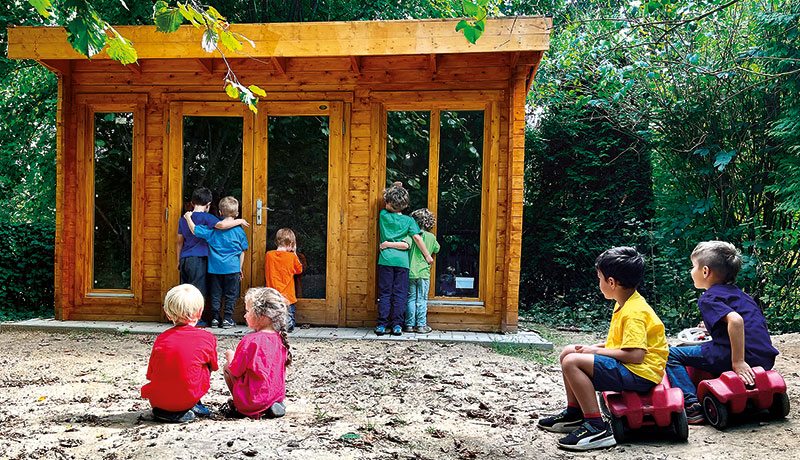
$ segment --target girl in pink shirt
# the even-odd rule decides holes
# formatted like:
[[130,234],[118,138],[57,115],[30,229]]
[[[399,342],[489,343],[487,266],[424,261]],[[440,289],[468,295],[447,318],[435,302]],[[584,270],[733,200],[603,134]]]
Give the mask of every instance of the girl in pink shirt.
[[245,296],[246,313],[245,318],[248,326],[256,331],[244,337],[237,346],[236,351],[229,350],[225,352],[224,378],[233,398],[233,409],[246,416],[257,419],[263,416],[270,418],[284,416],[286,407],[283,402],[285,395],[285,371],[292,359],[286,331],[288,319],[287,301],[277,290],[270,288],[253,288],[248,290]]

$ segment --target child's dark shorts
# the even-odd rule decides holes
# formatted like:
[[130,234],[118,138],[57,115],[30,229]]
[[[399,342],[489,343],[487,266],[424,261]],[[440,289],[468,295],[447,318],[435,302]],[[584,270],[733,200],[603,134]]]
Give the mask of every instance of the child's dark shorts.
[[619,361],[611,357],[600,355],[594,355],[593,377],[591,378],[596,391],[634,391],[642,393],[649,391],[657,384],[649,380],[639,376],[633,373]]

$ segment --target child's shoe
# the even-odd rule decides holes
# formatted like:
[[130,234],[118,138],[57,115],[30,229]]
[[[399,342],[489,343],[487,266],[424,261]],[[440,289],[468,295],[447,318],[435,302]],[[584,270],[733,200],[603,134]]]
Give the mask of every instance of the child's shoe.
[[404,332],[409,333],[413,333],[414,331],[414,327],[412,326],[405,326],[403,329]]
[[602,448],[611,447],[617,444],[612,431],[608,423],[603,422],[603,428],[597,428],[588,421],[583,423],[580,427],[565,437],[558,441],[558,446],[563,449],[575,451],[585,451]]
[[209,324],[207,322],[200,320],[196,323],[195,327],[200,328],[208,328],[209,326]]
[[702,407],[699,403],[700,402],[696,402],[685,408],[688,423],[693,424],[702,424],[705,420],[705,416]]
[[584,421],[582,413],[579,409],[575,412],[565,409],[559,414],[541,419],[537,423],[538,427],[547,431],[559,433],[571,433],[582,425]]
[[397,325],[393,327],[391,334],[394,336],[401,336],[402,334],[402,329],[400,325]]
[[227,318],[223,320],[221,327],[225,329],[230,328],[236,326],[236,323],[231,319],[227,319]]
[[266,418],[277,418],[285,416],[285,405],[281,402],[276,402],[265,411],[264,414]]
[[378,336],[383,336],[386,332],[385,327],[383,326],[378,326],[374,328],[374,333]]
[[176,412],[168,411],[158,408],[154,407],[153,412],[154,420],[169,423],[183,423],[191,421],[195,419],[195,413],[191,410],[184,412]]
[[199,402],[194,406],[192,407],[191,412],[192,412],[198,417],[210,417],[211,413],[209,409],[204,406],[201,402]]
[[415,328],[415,332],[421,334],[427,334],[431,332],[432,330],[430,327],[426,326],[418,326]]
[[218,319],[216,318],[215,318],[211,320],[210,326],[213,328],[218,328],[220,327],[220,323]]

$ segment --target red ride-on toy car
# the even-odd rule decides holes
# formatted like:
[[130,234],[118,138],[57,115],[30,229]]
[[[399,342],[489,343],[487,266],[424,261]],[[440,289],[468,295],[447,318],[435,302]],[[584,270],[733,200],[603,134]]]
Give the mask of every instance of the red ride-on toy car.
[[761,367],[752,367],[755,377],[755,384],[751,387],[746,387],[743,381],[732,371],[725,372],[716,378],[711,374],[687,367],[691,378],[697,385],[697,396],[702,405],[707,421],[716,428],[723,429],[728,425],[729,415],[743,412],[750,407],[759,410],[768,410],[771,416],[777,418],[783,418],[789,413],[790,407],[789,399],[786,393],[786,385],[784,380],[778,372],[773,370],[766,371]]
[[628,430],[635,430],[646,426],[669,427],[677,440],[684,441],[688,440],[688,423],[684,408],[684,401],[682,389],[671,387],[668,377],[664,375],[661,383],[657,385],[648,393],[639,393],[631,391],[615,392],[603,392],[600,396],[600,406],[604,413],[610,420],[615,439],[619,442],[624,442]]

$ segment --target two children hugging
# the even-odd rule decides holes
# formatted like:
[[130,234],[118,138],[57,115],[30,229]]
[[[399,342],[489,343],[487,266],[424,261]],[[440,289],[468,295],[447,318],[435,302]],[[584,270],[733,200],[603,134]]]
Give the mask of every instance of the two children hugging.
[[560,356],[568,406],[560,414],[538,420],[538,426],[544,430],[569,434],[558,441],[558,446],[569,450],[582,451],[613,446],[616,442],[609,426],[601,417],[595,391],[625,391],[648,392],[662,380],[665,370],[672,384],[683,389],[687,418],[693,423],[700,423],[703,418],[694,387],[684,366],[690,366],[717,374],[733,369],[745,384],[753,384],[752,364],[771,369],[778,351],[772,346],[764,316],[751,297],[733,284],[741,266],[741,256],[732,244],[719,241],[699,243],[691,255],[692,266],[691,275],[696,288],[707,290],[698,301],[700,313],[714,341],[695,347],[668,347],[662,322],[636,289],[643,279],[645,264],[643,256],[631,247],[618,247],[606,251],[597,258],[596,266],[600,289],[606,299],[616,300],[606,343],[593,345],[571,345],[564,348]]
[[[438,245],[434,236],[428,232],[427,243],[423,238],[423,232],[415,219],[401,213],[409,206],[409,194],[399,181],[382,191],[386,207],[379,214],[380,248],[377,271],[378,285],[378,312],[377,325],[374,330],[376,335],[383,336],[389,328],[392,335],[402,335],[404,323],[407,328],[417,324],[417,332],[429,332],[425,318],[427,310],[427,287],[422,294],[422,282],[413,282],[414,291],[412,295],[409,286],[411,262],[408,251],[413,241],[416,251],[412,252],[411,256],[415,261],[415,280],[425,279],[429,283],[430,269],[433,259],[427,245],[428,244],[438,252]],[[430,222],[430,230],[435,222],[432,212],[426,222]],[[419,257],[425,266],[420,268]],[[404,315],[408,307],[411,311],[408,315]],[[420,322],[420,314],[423,310],[425,312]],[[424,297],[424,306],[421,298]]]
[[[216,339],[212,333],[195,327],[203,309],[203,297],[198,289],[188,283],[172,288],[165,297],[164,311],[175,325],[158,336],[153,346],[147,370],[148,383],[141,388],[141,397],[149,399],[155,420],[172,423],[179,423],[194,420],[196,416],[207,417],[211,413],[200,401],[210,388],[210,373],[218,369]],[[225,353],[224,378],[233,398],[229,404],[234,413],[254,418],[267,417],[279,417],[285,414],[285,369],[292,361],[288,340],[285,330],[288,319],[287,302],[276,290],[268,288],[251,288],[245,295],[247,325],[256,331],[242,338],[235,352],[230,350]]]

